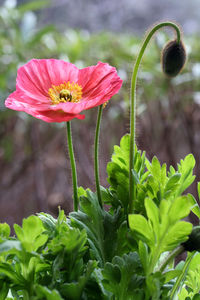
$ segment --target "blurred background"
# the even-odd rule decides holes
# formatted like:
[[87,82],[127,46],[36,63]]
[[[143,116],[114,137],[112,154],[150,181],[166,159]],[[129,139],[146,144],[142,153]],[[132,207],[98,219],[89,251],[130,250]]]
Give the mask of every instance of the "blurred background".
[[[170,31],[162,31],[157,34],[147,50],[140,70],[138,83],[137,144],[140,149],[145,150],[149,159],[156,155],[161,161],[174,166],[189,153],[193,153],[197,163],[196,172],[196,181],[200,180],[199,166],[200,166],[200,46],[199,38],[200,30],[200,2],[196,0],[169,1],[143,0],[74,0],[30,1],[0,0],[0,168],[1,172],[0,189],[0,222],[21,223],[22,218],[39,211],[45,211],[56,215],[59,204],[68,213],[72,208],[71,174],[67,150],[66,131],[65,124],[50,124],[35,119],[24,113],[7,110],[4,106],[4,101],[9,94],[14,91],[18,67],[33,58],[57,58],[72,62],[80,68],[95,64],[100,60],[116,67],[119,75],[124,81],[119,94],[113,97],[104,110],[100,138],[100,166],[101,184],[107,186],[106,164],[110,160],[114,144],[118,144],[122,135],[129,131],[129,98],[131,71],[145,31],[155,22],[165,20],[174,20],[181,25],[185,34],[185,42],[188,55],[188,59],[185,69],[177,78],[169,79],[162,74],[160,63],[160,54],[163,46],[174,34]],[[72,122],[73,137],[78,170],[78,185],[94,189],[93,160],[93,143],[97,111],[96,108],[86,112],[86,120]],[[190,190],[197,198],[196,182]]]

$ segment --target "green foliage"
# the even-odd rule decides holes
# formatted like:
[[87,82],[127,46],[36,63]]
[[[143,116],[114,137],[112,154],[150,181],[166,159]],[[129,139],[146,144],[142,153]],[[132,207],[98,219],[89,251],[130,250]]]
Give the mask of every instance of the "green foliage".
[[150,274],[154,269],[158,261],[161,254],[167,251],[170,251],[174,249],[181,243],[186,240],[188,236],[192,230],[192,224],[180,220],[186,217],[190,212],[190,204],[187,200],[187,197],[183,196],[184,197],[178,197],[173,203],[165,201],[167,200],[162,200],[159,207],[150,199],[146,198],[145,202],[145,206],[147,215],[147,220],[144,216],[135,214],[129,216],[129,222],[130,228],[138,233],[141,240],[148,245],[150,250],[149,257],[147,272]]
[[[110,185],[110,191],[112,194],[112,198],[105,201],[106,204],[111,204],[113,208],[119,207],[119,203],[126,211],[129,201],[129,158],[130,138],[129,134],[125,134],[127,135],[123,136],[120,142],[120,146],[114,146],[114,151],[111,162],[108,163],[107,168],[108,177],[108,181]],[[144,181],[147,174],[143,172],[145,168],[144,162],[145,164],[145,153],[141,154],[142,153],[135,148],[135,165],[134,176],[136,184],[138,185]]]
[[[199,291],[199,255],[189,254],[187,259],[174,268],[173,263],[174,256],[169,253],[176,253],[176,249],[184,249],[182,245],[188,238],[192,230],[192,224],[184,220],[192,210],[198,217],[200,209],[196,200],[191,194],[182,194],[185,190],[194,180],[193,171],[195,162],[193,156],[189,155],[177,165],[177,170],[171,166],[168,173],[165,164],[161,165],[156,157],[150,162],[145,155],[136,149],[134,174],[136,190],[135,213],[128,216],[129,154],[129,135],[125,135],[122,139],[119,146],[115,146],[112,161],[107,164],[108,180],[110,184],[109,188],[100,187],[103,203],[109,205],[108,209],[102,208],[99,204],[97,194],[88,189],[79,188],[78,192],[80,200],[79,212],[71,212],[68,219],[61,209],[57,219],[46,213],[41,213],[23,220],[22,226],[14,224],[15,236],[10,237],[10,227],[6,224],[0,224],[0,299],[20,299],[20,297],[34,299],[70,299],[74,300],[83,299],[105,299],[112,300],[137,299],[172,300],[175,296],[181,299],[197,299]],[[192,243],[196,243],[194,238]]]
[[187,276],[185,276],[184,280],[182,283],[183,287],[179,292],[178,296],[180,300],[185,299],[189,300],[192,299],[196,299],[198,300],[198,296],[200,292],[200,254],[198,253],[197,253],[194,255],[193,256],[187,271]]
[[[114,214],[110,214],[100,207],[97,197],[97,195],[93,193],[89,190],[86,190],[87,196],[81,196],[80,201],[80,211],[76,213],[77,212],[70,213],[71,223],[73,227],[77,227],[81,230],[85,229],[87,233],[88,242],[90,254],[91,258],[98,261],[100,266],[103,266],[106,261],[111,261],[114,256],[118,254],[122,254],[127,243],[123,236],[123,232],[125,217],[120,207]],[[103,194],[103,201],[106,196],[107,197],[105,189]],[[127,225],[125,225],[126,230],[127,232]],[[109,242],[112,238],[112,243]]]
[[114,299],[125,299],[129,300],[134,299],[140,300],[144,299],[144,290],[142,289],[144,280],[144,276],[142,276],[142,267],[137,253],[130,252],[129,255],[125,254],[121,257],[116,256],[113,258],[112,263],[106,263],[102,272],[102,284],[105,289],[110,292],[114,295]]
[[[156,156],[150,161],[136,147],[133,174],[135,185],[134,214],[128,216],[129,192],[129,156],[130,138],[128,134],[121,138],[120,146],[115,146],[111,161],[107,166],[109,188],[101,187],[102,200],[106,207],[101,208],[96,194],[88,189],[79,188],[80,207],[78,212],[72,212],[69,217],[65,216],[64,211],[60,210],[57,219],[46,213],[41,213],[23,220],[22,226],[14,224],[14,236],[10,236],[10,227],[6,224],[0,224],[0,300],[18,299],[43,300],[60,299],[107,300],[150,300],[199,299],[200,287],[200,261],[199,254],[187,253],[187,259],[174,267],[174,256],[168,262],[167,257],[181,247],[192,231],[192,225],[184,219],[192,212],[200,219],[200,208],[194,196],[185,192],[195,179],[193,172],[195,161],[191,153],[175,167],[170,166],[168,172],[166,164],[161,165]],[[120,36],[107,33],[92,35],[74,30],[68,30],[64,33],[60,33],[51,25],[38,29],[33,23],[31,30],[27,30],[26,15],[30,10],[36,18],[35,11],[48,5],[49,1],[31,1],[18,7],[7,8],[3,5],[0,9],[0,54],[2,58],[0,64],[0,94],[2,102],[15,87],[16,68],[31,58],[61,58],[85,66],[96,63],[96,59],[106,61],[120,69],[125,76],[130,72],[130,62],[136,55],[135,49],[138,44],[139,39],[126,35]],[[146,103],[163,95],[162,103],[166,104],[167,81],[160,76],[161,69],[157,67],[157,55],[160,47],[158,42],[145,59],[144,72],[139,75],[145,83],[144,89],[140,91]],[[6,160],[11,162],[14,151],[12,135],[6,135],[0,142]],[[6,120],[13,118],[15,113],[6,111],[0,117],[1,131],[5,126]],[[176,85],[176,91],[180,93],[182,83],[185,79],[182,73],[179,83],[171,82],[171,86]],[[193,78],[194,88],[199,91],[199,78]],[[152,79],[158,84],[156,90],[152,84]],[[121,94],[126,102],[127,98],[122,90]],[[200,183],[198,183],[198,193],[200,199]],[[109,113],[113,119],[114,109]],[[189,64],[188,71],[194,66]],[[199,55],[198,46],[195,52]],[[0,109],[4,108],[2,103]]]

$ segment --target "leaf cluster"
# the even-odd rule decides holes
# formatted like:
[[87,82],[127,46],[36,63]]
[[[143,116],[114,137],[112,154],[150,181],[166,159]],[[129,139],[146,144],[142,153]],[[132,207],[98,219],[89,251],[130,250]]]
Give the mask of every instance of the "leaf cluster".
[[[101,187],[102,199],[105,207],[101,207],[98,200],[97,194],[88,189],[79,188],[80,207],[78,211],[70,213],[69,217],[65,216],[64,211],[60,210],[57,219],[46,213],[41,213],[23,220],[22,226],[14,225],[15,236],[10,236],[10,227],[6,224],[0,224],[0,299],[59,299],[106,299],[110,300],[175,299],[197,299],[200,290],[199,281],[199,256],[192,252],[187,254],[188,258],[174,267],[174,260],[177,249],[182,249],[185,242],[191,236],[192,224],[185,220],[191,211],[200,217],[200,209],[194,197],[184,192],[194,181],[193,170],[195,163],[193,155],[189,155],[177,165],[177,169],[170,167],[168,172],[165,164],[161,165],[155,156],[150,163],[144,154],[135,149],[135,166],[133,171],[136,193],[134,204],[134,214],[128,214],[129,196],[128,192],[129,182],[129,135],[125,135],[121,140],[120,146],[115,146],[111,161],[107,167],[109,188]],[[196,242],[194,238],[190,242],[190,246]]]

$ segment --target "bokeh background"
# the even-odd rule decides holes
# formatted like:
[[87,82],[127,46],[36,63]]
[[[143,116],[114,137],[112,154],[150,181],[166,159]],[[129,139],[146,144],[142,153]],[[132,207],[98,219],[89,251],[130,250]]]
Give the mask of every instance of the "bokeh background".
[[[15,82],[18,67],[33,58],[58,58],[74,63],[80,68],[95,64],[100,60],[115,66],[124,82],[120,93],[111,100],[104,110],[100,138],[100,166],[101,184],[107,186],[106,164],[110,159],[114,144],[118,144],[122,135],[129,131],[129,97],[131,70],[145,31],[154,23],[161,20],[174,20],[181,25],[185,34],[184,39],[188,55],[187,65],[180,75],[173,79],[166,78],[162,73],[160,62],[160,54],[163,46],[174,34],[168,30],[157,33],[145,54],[139,75],[138,86],[137,133],[137,144],[140,149],[145,150],[149,159],[156,155],[161,161],[174,166],[186,155],[193,152],[197,163],[196,172],[196,182],[200,180],[200,55],[200,4],[198,0],[167,1],[147,0],[79,0],[25,1],[7,0],[0,2],[0,175],[0,222],[21,223],[22,218],[40,211],[45,211],[56,215],[59,204],[68,213],[72,208],[71,174],[68,156],[65,124],[49,124],[31,117],[24,113],[7,110],[4,106],[5,97],[15,90]],[[94,188],[93,161],[93,143],[97,109],[86,112],[86,120],[72,122],[73,137],[78,170],[78,182],[80,186]],[[198,198],[195,182],[190,191]]]

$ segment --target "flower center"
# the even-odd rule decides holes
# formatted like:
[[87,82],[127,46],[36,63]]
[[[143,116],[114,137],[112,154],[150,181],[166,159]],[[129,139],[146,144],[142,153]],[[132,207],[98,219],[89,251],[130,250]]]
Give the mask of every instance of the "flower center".
[[65,81],[64,83],[57,86],[53,85],[51,86],[53,87],[49,88],[48,93],[51,99],[51,104],[54,105],[61,103],[72,102],[76,103],[79,102],[82,97],[82,87],[79,85],[73,82],[71,84],[68,80],[67,84]]

